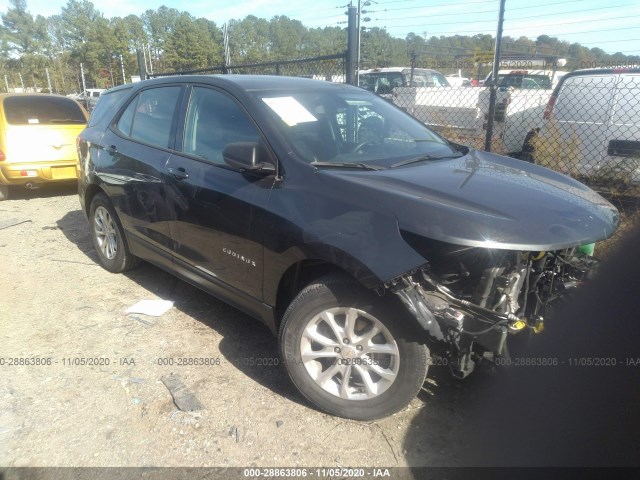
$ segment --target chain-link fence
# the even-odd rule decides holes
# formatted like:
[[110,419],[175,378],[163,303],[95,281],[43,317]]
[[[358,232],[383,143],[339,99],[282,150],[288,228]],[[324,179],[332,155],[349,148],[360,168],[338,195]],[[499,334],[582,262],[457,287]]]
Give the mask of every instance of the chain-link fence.
[[[614,238],[597,247],[604,254],[626,230],[640,220],[640,69],[595,69],[570,73],[550,71],[518,71],[498,77],[491,151],[530,161],[572,176],[599,192],[617,206],[621,213],[622,223]],[[485,147],[489,114],[490,86],[443,87],[438,72],[415,68],[409,81],[409,72],[393,72],[389,69],[379,69],[377,79],[372,88],[450,140],[480,149]]]

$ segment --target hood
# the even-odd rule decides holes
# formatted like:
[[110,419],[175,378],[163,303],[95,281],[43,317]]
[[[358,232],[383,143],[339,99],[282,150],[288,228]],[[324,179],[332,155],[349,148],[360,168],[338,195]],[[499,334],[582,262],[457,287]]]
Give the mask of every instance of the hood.
[[400,167],[378,171],[323,170],[321,174],[330,176],[344,200],[345,193],[357,204],[368,198],[368,209],[381,209],[395,216],[401,229],[436,240],[466,246],[516,250],[543,251],[556,250],[591,243],[608,237],[618,225],[618,212],[611,204],[594,191],[565,175],[523,161],[471,149],[463,158],[425,161]]

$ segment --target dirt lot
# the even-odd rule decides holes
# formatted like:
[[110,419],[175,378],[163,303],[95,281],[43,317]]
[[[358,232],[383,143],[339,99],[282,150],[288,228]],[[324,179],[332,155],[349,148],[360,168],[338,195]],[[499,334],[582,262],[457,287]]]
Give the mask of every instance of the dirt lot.
[[[462,465],[468,446],[461,431],[474,390],[487,376],[458,383],[433,366],[422,392],[406,410],[382,421],[367,423],[344,420],[318,412],[299,395],[278,362],[276,341],[260,323],[148,264],[126,275],[112,275],[97,265],[85,218],[81,212],[74,187],[18,192],[13,199],[0,203],[0,368],[0,466],[399,466]],[[175,373],[205,407],[197,412],[179,411],[161,377]],[[127,308],[142,299],[168,299],[176,302],[162,317],[125,314]],[[210,365],[176,366],[180,358],[207,358]],[[75,365],[85,358],[98,359],[98,365]]]

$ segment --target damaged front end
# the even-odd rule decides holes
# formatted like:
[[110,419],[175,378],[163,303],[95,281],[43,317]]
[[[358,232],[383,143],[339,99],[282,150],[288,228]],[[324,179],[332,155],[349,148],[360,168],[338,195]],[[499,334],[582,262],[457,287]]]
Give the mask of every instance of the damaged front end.
[[424,256],[433,259],[421,267],[385,283],[385,289],[396,294],[432,339],[443,347],[453,374],[460,378],[466,377],[480,361],[509,356],[509,337],[528,331],[537,333],[543,329],[546,309],[553,301],[566,294],[580,283],[598,261],[574,248],[547,252],[525,252],[439,244]]

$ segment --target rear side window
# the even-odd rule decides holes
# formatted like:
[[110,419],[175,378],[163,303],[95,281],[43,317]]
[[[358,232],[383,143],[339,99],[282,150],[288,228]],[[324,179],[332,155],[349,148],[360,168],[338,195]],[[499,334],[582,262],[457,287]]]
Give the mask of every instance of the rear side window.
[[89,127],[98,124],[110,111],[113,116],[125,98],[129,93],[131,89],[128,88],[105,93],[101,95],[91,115],[89,122]]
[[83,124],[87,122],[79,104],[75,101],[64,97],[60,97],[40,95],[30,95],[28,96],[22,96],[8,97],[4,99],[4,109],[6,121],[10,124],[15,125]]
[[182,89],[181,85],[148,89],[141,92],[134,98],[118,121],[117,128],[124,134],[136,140],[163,148],[170,148],[171,132],[176,108]]
[[558,121],[598,124],[606,123],[611,109],[611,104],[615,88],[616,77],[612,75],[603,75],[599,76],[579,76],[567,78],[559,92],[554,110],[554,116]]

